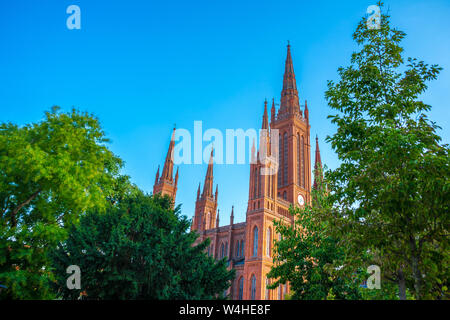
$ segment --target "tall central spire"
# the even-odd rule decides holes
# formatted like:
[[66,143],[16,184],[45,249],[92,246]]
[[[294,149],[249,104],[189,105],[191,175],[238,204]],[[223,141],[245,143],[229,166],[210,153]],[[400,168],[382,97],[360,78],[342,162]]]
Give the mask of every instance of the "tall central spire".
[[288,42],[287,49],[287,55],[285,65],[285,71],[283,79],[283,88],[281,94],[280,114],[290,114],[299,113],[300,111],[298,93],[297,89],[295,76],[291,54],[290,45]]

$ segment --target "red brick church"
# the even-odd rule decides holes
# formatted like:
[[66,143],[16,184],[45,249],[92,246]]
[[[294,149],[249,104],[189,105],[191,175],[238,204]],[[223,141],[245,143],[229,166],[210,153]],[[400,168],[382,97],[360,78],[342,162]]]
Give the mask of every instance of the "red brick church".
[[[269,281],[266,276],[273,264],[272,250],[273,242],[277,236],[274,231],[273,221],[281,219],[292,225],[293,219],[288,211],[290,204],[300,206],[311,201],[311,159],[309,114],[306,100],[304,107],[300,105],[290,48],[288,44],[280,106],[276,111],[274,99],[271,106],[270,124],[266,100],[261,127],[269,132],[274,129],[278,129],[279,135],[278,151],[273,147],[268,136],[261,136],[259,150],[255,150],[254,143],[252,150],[252,161],[250,165],[249,197],[245,222],[235,223],[233,208],[230,217],[230,225],[219,226],[218,197],[218,186],[213,190],[213,150],[208,166],[202,192],[199,184],[197,192],[195,211],[191,229],[197,231],[200,235],[198,242],[210,237],[211,243],[207,253],[218,259],[227,258],[230,267],[236,269],[236,277],[228,293],[232,299],[264,299],[281,300],[289,290],[289,285],[280,286],[277,290],[267,290]],[[170,195],[175,200],[177,188],[178,172],[173,176],[173,163],[174,133],[171,140],[162,173],[157,172],[153,192]],[[262,169],[271,169],[272,164],[259,160],[260,156],[263,152],[269,155],[273,152],[278,152],[278,173],[274,169],[272,174],[261,174]],[[316,138],[315,166],[321,166],[319,146]]]

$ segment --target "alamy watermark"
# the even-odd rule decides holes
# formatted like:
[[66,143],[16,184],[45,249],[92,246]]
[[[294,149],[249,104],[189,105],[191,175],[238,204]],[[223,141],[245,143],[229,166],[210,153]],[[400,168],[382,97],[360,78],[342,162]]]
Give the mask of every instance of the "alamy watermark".
[[[244,131],[242,128],[234,129],[226,129],[224,134],[221,130],[213,128],[208,129],[203,132],[203,125],[202,121],[194,121],[193,128],[193,136],[190,131],[183,128],[176,128],[174,137],[175,145],[173,152],[173,160],[175,165],[186,164],[197,164],[208,163],[212,149],[214,149],[213,159],[215,164],[244,164],[249,163],[253,164],[259,161],[262,165],[261,175],[272,175],[276,173],[278,169],[279,145],[279,129],[262,129],[258,130],[251,128]],[[259,148],[256,144],[259,139]],[[204,141],[208,144],[203,146]]]
[[369,16],[366,23],[368,30],[372,30],[376,29],[377,30],[381,29],[381,11],[379,6],[375,5],[371,5],[367,8],[366,13],[370,15]]
[[79,6],[75,5],[71,5],[67,7],[66,12],[66,13],[71,15],[66,19],[66,25],[69,30],[77,29],[81,29],[81,10]]
[[79,266],[77,265],[71,265],[67,267],[66,272],[67,274],[71,274],[67,279],[66,283],[67,287],[69,290],[76,289],[81,289],[81,271]]

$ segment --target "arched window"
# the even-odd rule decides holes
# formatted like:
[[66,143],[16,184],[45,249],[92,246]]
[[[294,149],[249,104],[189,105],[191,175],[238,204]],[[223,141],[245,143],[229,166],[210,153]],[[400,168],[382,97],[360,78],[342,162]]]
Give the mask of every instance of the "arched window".
[[228,257],[228,242],[226,242],[225,245],[225,249],[224,256]]
[[283,193],[283,199],[286,200],[287,200],[287,194],[285,190]]
[[271,257],[271,228],[269,228],[271,227],[267,228],[266,241],[266,255],[269,257]]
[[224,245],[222,242],[220,251],[221,253],[220,254],[220,258],[223,258],[224,256]]
[[255,257],[257,256],[258,246],[258,230],[257,226],[254,227],[253,238],[253,256]]
[[241,256],[244,257],[244,242],[245,241],[241,240]]
[[265,300],[269,300],[269,280],[266,276],[265,285]]
[[211,256],[215,257],[213,256],[215,256],[214,253],[214,245],[211,245]]
[[288,139],[286,131],[284,134],[284,138],[283,146],[284,150],[283,159],[284,157],[283,166],[284,170],[283,171],[283,185],[287,185],[288,181]]
[[300,185],[301,185],[301,153],[300,155],[301,150],[300,145],[301,141],[300,139],[300,135],[298,132],[297,137],[297,184]]
[[236,241],[235,254],[236,257],[239,257],[240,251],[240,242],[238,241]]
[[209,229],[210,225],[210,212],[208,212],[206,218],[206,227],[204,228]]
[[238,300],[242,300],[243,298],[243,290],[244,282],[244,278],[241,276],[238,283]]
[[252,275],[251,280],[251,300],[255,300],[256,298],[256,279],[255,275]]

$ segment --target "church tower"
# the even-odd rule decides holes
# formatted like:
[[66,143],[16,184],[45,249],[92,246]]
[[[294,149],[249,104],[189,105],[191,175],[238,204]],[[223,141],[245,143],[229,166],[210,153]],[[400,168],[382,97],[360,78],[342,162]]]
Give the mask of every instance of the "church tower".
[[217,209],[218,191],[218,186],[216,185],[215,193],[213,193],[213,149],[212,149],[203,187],[203,191],[200,195],[200,183],[197,192],[197,196],[195,208],[195,213],[193,221],[191,226],[191,230],[196,230],[200,233],[204,231],[209,229],[216,228],[217,225],[216,220],[216,216],[218,220],[216,213]]
[[302,205],[310,202],[311,178],[310,149],[310,136],[309,113],[306,101],[303,113],[300,107],[297,88],[290,48],[288,43],[287,50],[287,55],[281,97],[280,108],[275,121],[271,124],[273,129],[279,129],[279,157],[278,186],[278,197],[291,203]]
[[177,190],[178,174],[178,167],[174,179],[173,177],[174,162],[173,160],[173,153],[175,141],[174,142],[175,130],[176,130],[174,127],[171,138],[163,169],[161,176],[159,174],[159,166],[158,168],[153,189],[153,194],[169,195],[173,199],[173,203],[175,203],[176,194]]
[[[252,156],[250,168],[249,196],[246,219],[246,233],[243,296],[244,299],[282,299],[287,292],[287,286],[274,290],[268,290],[269,280],[266,276],[273,264],[273,243],[276,238],[275,232],[274,221],[282,220],[285,224],[293,224],[293,218],[289,213],[289,205],[302,206],[310,201],[311,180],[309,111],[306,104],[303,112],[300,106],[290,47],[288,43],[280,106],[277,114],[274,99],[272,103],[270,125],[268,117],[267,101],[264,102],[264,110],[258,152],[253,141]],[[278,147],[271,139],[278,130]],[[278,163],[267,160],[278,154]]]

